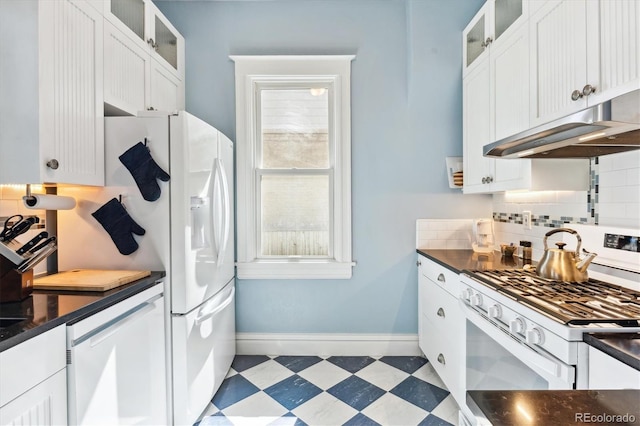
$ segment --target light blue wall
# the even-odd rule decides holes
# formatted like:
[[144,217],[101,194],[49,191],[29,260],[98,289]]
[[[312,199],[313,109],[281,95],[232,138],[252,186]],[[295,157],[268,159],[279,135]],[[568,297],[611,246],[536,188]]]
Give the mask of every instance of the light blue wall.
[[257,54],[356,54],[352,67],[352,159],[353,251],[356,263],[351,280],[239,280],[237,290],[237,328],[239,332],[288,333],[417,333],[417,278],[415,244],[415,220],[419,218],[464,218],[491,215],[491,198],[484,196],[462,196],[460,191],[448,188],[445,170],[445,156],[461,155],[461,31],[482,4],[482,0],[285,0],[279,1],[235,1],[225,2],[159,1],[158,6],[186,38],[186,109],[235,139],[234,66],[228,55]]

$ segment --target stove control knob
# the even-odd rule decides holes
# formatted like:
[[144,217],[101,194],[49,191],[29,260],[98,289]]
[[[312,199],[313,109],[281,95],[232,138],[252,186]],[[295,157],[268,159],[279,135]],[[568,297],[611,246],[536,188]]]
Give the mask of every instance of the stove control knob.
[[517,334],[521,334],[525,332],[526,328],[524,319],[520,317],[516,317],[516,318],[510,321],[509,326],[511,333]]
[[542,345],[544,342],[544,335],[542,330],[537,327],[533,327],[533,328],[527,331],[526,334],[526,339],[527,343],[535,345]]
[[481,306],[483,301],[482,295],[478,293],[476,293],[471,296],[470,303],[473,306]]
[[466,301],[470,301],[470,300],[472,296],[473,292],[471,288],[464,288],[461,294],[461,299],[465,300]]
[[488,314],[489,318],[499,319],[502,315],[502,309],[500,305],[496,304],[488,308]]

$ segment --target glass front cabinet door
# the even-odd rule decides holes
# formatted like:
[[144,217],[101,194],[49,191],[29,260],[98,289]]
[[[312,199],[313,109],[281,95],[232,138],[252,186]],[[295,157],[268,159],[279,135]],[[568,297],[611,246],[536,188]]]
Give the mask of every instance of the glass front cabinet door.
[[490,46],[501,39],[503,35],[513,31],[517,22],[524,22],[526,8],[527,4],[525,0],[488,0],[481,8],[465,29],[463,33],[463,45],[464,75],[473,68],[474,64],[477,64],[479,59],[485,56],[484,54],[490,50]]

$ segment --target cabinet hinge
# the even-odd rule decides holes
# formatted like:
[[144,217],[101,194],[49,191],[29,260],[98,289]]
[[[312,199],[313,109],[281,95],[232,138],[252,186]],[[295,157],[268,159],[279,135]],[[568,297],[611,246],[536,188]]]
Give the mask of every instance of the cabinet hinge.
[[72,357],[70,349],[66,350],[66,363],[67,365],[71,365],[72,363]]

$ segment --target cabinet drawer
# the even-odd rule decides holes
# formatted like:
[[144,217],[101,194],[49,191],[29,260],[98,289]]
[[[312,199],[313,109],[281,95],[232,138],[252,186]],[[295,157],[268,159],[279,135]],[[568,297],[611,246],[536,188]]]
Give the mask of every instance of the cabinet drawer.
[[65,338],[66,328],[63,324],[53,329],[43,333],[0,353],[0,381],[1,385],[0,400],[1,407],[29,389],[42,382],[57,372],[65,368],[66,364],[66,343]]
[[457,298],[459,294],[460,288],[459,275],[447,268],[435,262],[430,260],[423,256],[419,256],[420,264],[420,270],[421,274],[445,290],[453,296]]
[[434,326],[445,334],[451,333],[458,328],[460,321],[460,309],[458,305],[458,300],[432,283],[430,292],[428,287],[422,300],[422,313]]
[[419,346],[426,356],[446,386],[457,400],[463,392],[462,384],[464,367],[464,317],[458,305],[458,300],[434,282],[420,274],[419,279]]
[[457,397],[460,389],[463,369],[461,367],[461,354],[455,344],[452,345],[453,338],[452,333],[444,333],[425,317],[424,327],[425,329],[425,341],[421,343],[420,347],[436,372],[449,391]]

